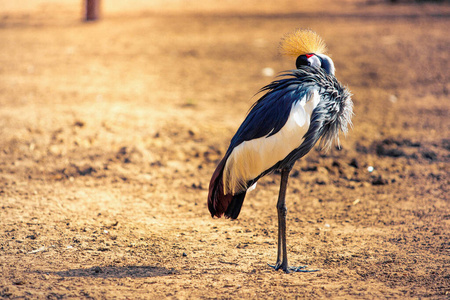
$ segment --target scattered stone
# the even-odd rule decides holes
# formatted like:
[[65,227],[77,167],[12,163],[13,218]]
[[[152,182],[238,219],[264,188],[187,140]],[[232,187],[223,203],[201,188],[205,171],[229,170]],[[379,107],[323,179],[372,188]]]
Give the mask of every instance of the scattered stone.
[[89,166],[85,167],[80,170],[79,169],[79,174],[82,176],[91,175],[89,174],[93,173],[97,171],[93,168],[94,167]]
[[399,157],[406,156],[405,152],[397,148],[389,148],[382,144],[380,144],[376,146],[376,152],[378,156],[397,157]]
[[307,172],[316,172],[318,170],[317,166],[306,166],[308,167],[301,168],[302,171]]
[[416,141],[417,142],[412,142],[412,141],[408,139],[404,139],[403,142],[403,144],[409,147],[414,147],[416,148],[421,147],[421,143]]
[[93,269],[94,273],[99,274],[99,273],[103,273],[103,270],[98,266],[97,266]]
[[151,162],[150,165],[150,166],[155,167],[162,167],[163,165],[161,161],[153,161],[155,162]]
[[325,185],[327,184],[327,180],[323,177],[322,178],[318,178],[315,180],[316,184],[321,185]]
[[76,127],[80,127],[80,128],[85,126],[85,122],[78,120],[74,122],[73,126]]
[[194,183],[190,186],[194,189],[198,189],[202,190],[203,188],[202,184],[201,183],[197,184]]
[[43,246],[35,250],[33,250],[27,253],[29,254],[33,254],[47,250],[45,249],[47,248]]
[[433,161],[437,159],[437,154],[433,151],[429,150],[425,150],[421,152],[422,156],[422,157],[431,161]]
[[359,168],[359,164],[357,160],[354,158],[350,161],[349,165],[355,168]]
[[384,185],[388,184],[388,181],[386,179],[382,178],[381,174],[380,176],[377,177],[372,180],[372,185]]
[[298,170],[295,170],[291,172],[290,177],[296,178],[299,177],[300,173]]

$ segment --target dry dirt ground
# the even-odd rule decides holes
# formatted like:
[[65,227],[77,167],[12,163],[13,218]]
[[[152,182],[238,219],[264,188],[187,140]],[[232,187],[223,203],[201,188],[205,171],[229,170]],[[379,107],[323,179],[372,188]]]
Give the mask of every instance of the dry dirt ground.
[[[122,1],[104,1],[102,21],[88,24],[81,22],[80,1],[48,1],[10,1],[0,13],[0,297],[15,299],[58,299],[81,298],[107,299],[210,298],[344,298],[422,298],[445,299],[450,295],[450,215],[449,178],[450,156],[449,85],[450,6],[446,4],[408,4],[388,5],[383,2],[347,1],[248,1],[199,2],[175,0],[148,5],[136,0],[126,7]],[[342,147],[325,154],[315,150],[295,165],[288,189],[288,248],[291,264],[321,269],[314,273],[283,274],[268,267],[276,259],[278,174],[267,175],[247,198],[238,220],[212,219],[206,207],[207,189],[212,172],[261,87],[269,83],[278,72],[294,68],[293,60],[278,55],[278,43],[285,33],[299,27],[312,28],[323,36],[336,65],[338,79],[351,89],[355,105],[354,128],[342,142]],[[264,76],[263,68],[273,68],[274,76]]]

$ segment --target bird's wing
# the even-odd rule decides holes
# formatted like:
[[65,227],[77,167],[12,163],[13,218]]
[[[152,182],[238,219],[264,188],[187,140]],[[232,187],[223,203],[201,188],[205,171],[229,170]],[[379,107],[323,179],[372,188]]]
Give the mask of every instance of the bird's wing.
[[[252,140],[266,136],[270,136],[276,134],[285,124],[289,117],[292,106],[295,102],[299,101],[308,94],[309,90],[303,89],[301,85],[293,81],[292,83],[286,82],[271,90],[258,100],[254,105],[232,139],[228,151],[232,150],[243,142]],[[266,87],[261,90],[268,89]]]
[[301,145],[303,137],[308,130],[310,118],[316,105],[319,101],[319,96],[317,90],[312,88],[307,88],[292,81],[291,85],[285,85],[289,82],[283,82],[282,88],[273,89],[263,96],[254,106],[232,140],[229,148],[223,174],[224,192],[234,194],[244,191],[253,180],[269,170],[275,165],[281,161],[292,151]]

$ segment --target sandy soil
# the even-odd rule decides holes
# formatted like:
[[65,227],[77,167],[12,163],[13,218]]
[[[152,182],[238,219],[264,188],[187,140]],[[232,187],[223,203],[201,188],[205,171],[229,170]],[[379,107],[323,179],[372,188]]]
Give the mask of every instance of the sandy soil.
[[[296,1],[244,2],[229,0],[218,5],[211,2],[171,1],[166,6],[157,1],[148,6],[138,0],[125,9],[122,1],[105,1],[102,21],[88,24],[80,22],[80,2],[68,1],[20,1],[20,8],[9,3],[0,18],[0,297],[16,299],[116,298],[120,299],[193,298],[416,298],[446,299],[450,294],[450,245],[449,164],[450,160],[449,81],[450,7],[446,5],[389,5],[359,1],[307,1],[303,7]],[[290,263],[321,269],[314,273],[283,274],[266,266],[276,259],[276,209],[279,175],[275,173],[261,180],[256,190],[248,195],[238,220],[212,219],[206,207],[207,188],[211,174],[251,104],[258,89],[274,79],[261,71],[271,67],[276,73],[293,68],[294,61],[280,56],[277,49],[281,36],[298,27],[312,28],[323,36],[335,62],[338,79],[352,89],[355,106],[354,128],[342,142],[343,147],[324,154],[315,150],[294,166],[288,190],[288,245]]]

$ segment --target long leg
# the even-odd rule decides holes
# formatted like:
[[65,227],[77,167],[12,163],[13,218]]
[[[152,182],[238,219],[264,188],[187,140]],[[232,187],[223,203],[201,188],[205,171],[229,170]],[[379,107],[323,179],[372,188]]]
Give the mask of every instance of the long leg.
[[294,267],[289,267],[288,263],[287,254],[286,231],[286,223],[287,209],[285,201],[287,186],[289,175],[291,168],[281,169],[281,178],[279,196],[277,204],[278,220],[278,249],[277,260],[276,265],[269,265],[276,270],[281,268],[285,273],[294,272],[314,272],[319,270],[305,270],[306,266]]
[[278,244],[277,259],[276,264],[271,266],[277,270],[281,268],[286,272],[288,272],[288,267],[286,245],[286,221],[287,209],[285,204],[285,200],[287,184],[291,168],[286,169],[281,169],[281,178],[279,195],[277,204],[278,220]]
[[286,222],[287,208],[285,203],[285,199],[287,186],[290,170],[291,169],[282,169],[281,174],[281,178],[279,196],[277,204],[277,208],[278,214],[280,221],[279,227],[280,227],[279,231],[279,235],[281,235],[281,238],[279,236],[279,242],[281,239],[282,256],[282,262],[280,266],[284,272],[288,272],[287,248],[286,243]]
[[282,216],[278,211],[278,234],[277,253],[277,260],[275,266],[273,266],[277,271],[280,267],[282,262],[283,257],[282,248],[282,235],[281,228]]

